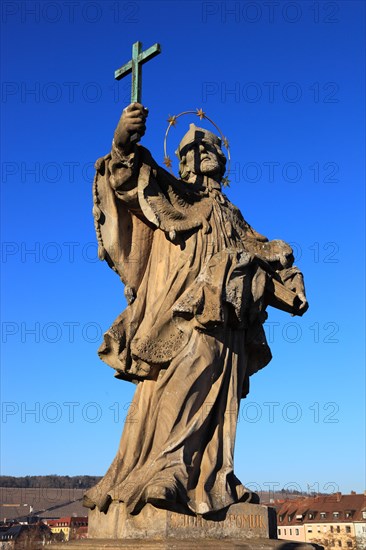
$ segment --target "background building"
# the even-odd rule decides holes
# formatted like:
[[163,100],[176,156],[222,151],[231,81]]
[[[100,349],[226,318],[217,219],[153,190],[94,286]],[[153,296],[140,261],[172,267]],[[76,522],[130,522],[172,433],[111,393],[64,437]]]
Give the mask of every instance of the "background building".
[[309,497],[280,501],[276,501],[275,505],[277,510],[277,531],[279,539],[308,542],[315,542],[328,548],[348,548],[356,550],[366,550],[366,499],[365,494],[358,494],[352,492],[348,496],[337,493],[330,495]]

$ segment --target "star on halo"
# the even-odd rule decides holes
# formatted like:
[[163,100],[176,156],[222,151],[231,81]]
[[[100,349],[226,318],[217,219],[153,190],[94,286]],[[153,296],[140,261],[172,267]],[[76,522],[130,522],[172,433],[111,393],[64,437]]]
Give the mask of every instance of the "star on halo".
[[170,114],[167,120],[169,124],[170,125],[174,127],[175,127],[177,123],[177,122],[176,118],[177,119],[176,115],[171,116]]
[[171,168],[172,164],[172,162],[169,156],[165,156],[164,159],[164,164],[165,164],[167,168]]
[[202,108],[198,109],[197,107],[196,111],[197,117],[198,115],[201,121],[206,116],[205,113]]

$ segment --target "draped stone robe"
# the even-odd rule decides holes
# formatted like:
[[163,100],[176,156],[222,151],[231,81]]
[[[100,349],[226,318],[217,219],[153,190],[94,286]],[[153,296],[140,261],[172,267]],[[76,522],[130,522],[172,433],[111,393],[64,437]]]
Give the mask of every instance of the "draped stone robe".
[[204,514],[222,509],[233,503],[250,498],[250,493],[235,476],[233,470],[233,454],[240,399],[248,393],[249,377],[267,364],[271,357],[262,325],[266,317],[265,291],[268,274],[260,260],[267,262],[287,284],[298,270],[292,266],[292,249],[282,241],[269,241],[254,230],[243,218],[239,210],[228,201],[217,182],[207,178],[200,184],[189,184],[175,178],[156,164],[147,150],[139,146],[127,157],[113,145],[111,154],[97,160],[94,187],[94,214],[100,254],[119,275],[124,284],[128,305],[105,334],[99,353],[102,360],[115,369],[116,377],[138,383],[126,422],[117,455],[102,481],[86,494],[88,505],[106,511],[111,500],[124,501],[129,512],[135,514],[149,501],[164,507],[164,502],[179,503],[197,514]]

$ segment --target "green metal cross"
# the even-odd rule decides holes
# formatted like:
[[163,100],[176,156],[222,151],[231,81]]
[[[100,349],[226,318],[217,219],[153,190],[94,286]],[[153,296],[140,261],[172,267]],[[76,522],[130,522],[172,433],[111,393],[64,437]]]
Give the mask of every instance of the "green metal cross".
[[142,65],[154,57],[161,53],[161,49],[160,44],[156,43],[144,52],[142,52],[142,42],[135,42],[132,47],[132,59],[120,68],[115,71],[114,76],[116,80],[119,80],[132,72],[131,102],[137,102],[141,103],[142,95]]

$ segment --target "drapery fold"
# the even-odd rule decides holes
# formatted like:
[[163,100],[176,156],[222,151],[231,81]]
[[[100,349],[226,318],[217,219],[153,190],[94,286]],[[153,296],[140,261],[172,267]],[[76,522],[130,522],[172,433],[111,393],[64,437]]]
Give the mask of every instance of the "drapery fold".
[[266,316],[264,298],[267,275],[257,258],[270,262],[277,271],[291,267],[292,249],[281,241],[269,241],[255,231],[222,193],[219,184],[206,178],[203,185],[189,184],[176,179],[156,165],[148,151],[138,145],[135,154],[126,159],[114,146],[111,154],[98,161],[94,189],[94,212],[100,255],[121,276],[129,304],[106,333],[98,355],[115,370],[116,377],[137,382],[137,388],[125,425],[117,455],[105,476],[86,496],[87,505],[107,511],[110,500],[124,501],[129,513],[137,513],[145,503],[180,503],[199,515],[213,512],[241,500],[250,500],[253,496],[234,475],[233,460],[236,426],[240,400],[249,391],[249,376],[265,366],[272,359],[262,326]]

